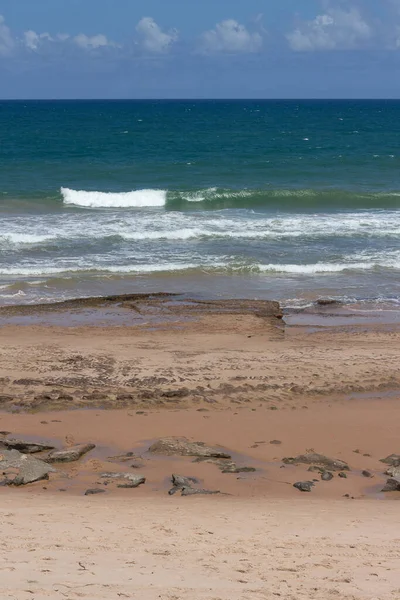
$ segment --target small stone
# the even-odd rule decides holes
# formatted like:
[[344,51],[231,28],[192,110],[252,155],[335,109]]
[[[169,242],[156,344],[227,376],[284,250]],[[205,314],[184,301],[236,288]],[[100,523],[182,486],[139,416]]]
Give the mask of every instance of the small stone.
[[99,488],[94,488],[90,489],[87,489],[84,494],[85,496],[90,495],[94,495],[102,493],[105,493],[106,490]]
[[315,485],[314,482],[310,481],[305,481],[301,482],[297,482],[293,484],[293,488],[294,487],[300,491],[303,492],[311,492],[313,486]]
[[331,472],[326,471],[324,472],[323,472],[321,476],[321,480],[326,481],[328,481],[332,480],[334,476],[333,475]]
[[347,474],[344,472],[339,472],[338,475],[341,478],[347,478]]
[[61,492],[65,492],[68,491],[64,488],[61,488],[57,491]]
[[272,440],[269,443],[273,445],[279,445],[283,443],[279,440],[274,440],[276,439]]
[[341,471],[346,470],[350,470],[348,465],[343,461],[334,458],[330,458],[324,455],[313,452],[291,458],[283,458],[283,462],[287,464],[303,464],[316,465],[324,467],[332,471],[340,470]]
[[363,470],[361,474],[362,474],[363,477],[370,478],[374,476],[367,470]]

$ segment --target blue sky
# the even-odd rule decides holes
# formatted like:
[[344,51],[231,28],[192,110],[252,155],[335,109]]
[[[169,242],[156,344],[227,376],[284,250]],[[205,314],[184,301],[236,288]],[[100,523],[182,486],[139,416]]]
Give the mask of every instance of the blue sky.
[[400,98],[400,0],[200,0],[0,0],[0,98],[226,98],[381,97]]

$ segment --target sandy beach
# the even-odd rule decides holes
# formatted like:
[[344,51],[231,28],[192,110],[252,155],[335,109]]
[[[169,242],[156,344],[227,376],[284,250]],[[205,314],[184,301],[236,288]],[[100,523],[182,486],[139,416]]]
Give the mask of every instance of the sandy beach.
[[[183,303],[168,297],[138,298],[92,305],[4,309],[0,311],[1,327],[0,372],[0,433],[4,457],[15,439],[29,444],[42,443],[58,450],[91,443],[91,449],[72,462],[53,462],[48,450],[26,456],[50,462],[53,469],[46,478],[22,486],[6,485],[0,488],[3,529],[2,558],[3,598],[28,598],[132,598],[177,600],[188,597],[210,600],[260,598],[386,600],[400,597],[398,537],[396,531],[399,491],[384,492],[390,466],[381,460],[399,452],[398,433],[400,424],[399,327],[373,324],[332,326],[333,307],[317,308],[328,326],[287,326],[276,303],[255,302]],[[173,487],[172,474],[191,478],[187,488],[215,493],[182,498],[183,487]],[[186,444],[184,453],[153,450],[153,445],[165,439]],[[310,493],[303,493],[293,484],[311,481]],[[329,461],[303,459],[317,453]],[[130,485],[133,479],[142,477],[146,483]]]

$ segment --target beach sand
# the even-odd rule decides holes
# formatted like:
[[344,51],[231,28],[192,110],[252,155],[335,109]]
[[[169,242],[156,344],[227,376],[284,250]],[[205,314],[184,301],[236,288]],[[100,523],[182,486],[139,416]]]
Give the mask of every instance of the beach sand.
[[[21,309],[1,314],[0,381],[0,427],[4,439],[44,440],[57,447],[91,442],[97,446],[77,462],[57,465],[49,480],[20,487],[0,487],[2,530],[2,597],[23,600],[27,598],[129,598],[177,600],[188,598],[213,600],[258,598],[383,600],[400,598],[398,515],[400,492],[382,493],[387,477],[381,458],[399,452],[400,404],[399,343],[400,332],[396,326],[285,327],[276,306],[246,303],[192,308],[191,304],[160,306],[144,302],[146,309],[108,306],[84,308]],[[231,456],[237,468],[249,467],[252,471],[223,473],[220,462],[195,461],[193,456],[162,456],[149,452],[152,442],[171,435],[202,442]],[[334,470],[332,480],[322,481],[320,472],[309,472],[307,464],[289,464],[285,459],[313,451],[344,461],[351,467],[342,478]],[[198,486],[221,494],[187,497],[169,494],[172,473],[198,478]],[[134,489],[117,488],[118,481],[104,479],[103,471],[144,475],[146,483]],[[311,493],[301,493],[292,484],[315,479]],[[95,496],[83,496],[88,487],[106,490]]]

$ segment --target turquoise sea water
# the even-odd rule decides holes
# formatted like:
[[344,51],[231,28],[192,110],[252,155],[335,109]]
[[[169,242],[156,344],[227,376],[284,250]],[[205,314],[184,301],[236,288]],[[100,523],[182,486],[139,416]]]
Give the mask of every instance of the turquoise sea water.
[[400,101],[139,101],[23,102],[0,102],[0,304],[52,301],[69,297],[138,291],[179,291],[206,296],[250,296],[280,299],[290,305],[302,305],[322,295],[399,305],[400,293]]

